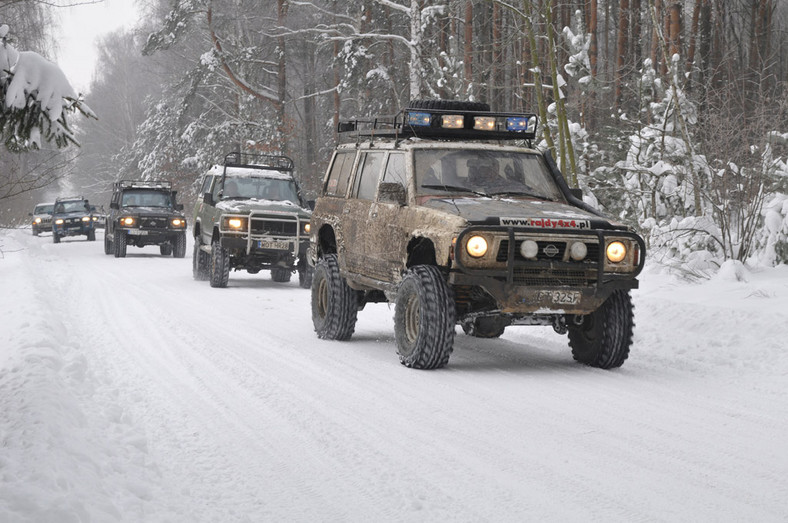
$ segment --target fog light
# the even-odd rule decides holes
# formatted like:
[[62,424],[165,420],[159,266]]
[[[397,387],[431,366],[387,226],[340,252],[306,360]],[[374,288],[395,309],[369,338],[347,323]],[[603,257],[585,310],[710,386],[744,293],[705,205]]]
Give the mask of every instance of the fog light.
[[537,257],[538,251],[538,245],[535,241],[531,240],[526,240],[521,243],[520,252],[523,257],[529,259],[533,259]]
[[573,260],[577,261],[581,261],[586,258],[588,252],[587,247],[584,242],[576,242],[571,245],[570,250],[570,256]]

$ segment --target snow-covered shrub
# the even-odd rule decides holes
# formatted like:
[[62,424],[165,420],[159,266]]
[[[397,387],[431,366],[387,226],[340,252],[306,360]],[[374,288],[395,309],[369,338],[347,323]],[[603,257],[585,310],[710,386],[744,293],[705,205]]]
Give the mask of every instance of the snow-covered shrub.
[[788,264],[788,195],[781,193],[772,195],[769,201],[765,204],[762,213],[763,223],[757,243],[757,250],[754,261],[763,266],[772,266],[780,264]]
[[648,238],[648,258],[657,262],[689,277],[707,277],[715,272],[726,259],[722,251],[721,230],[709,216],[698,217],[674,218],[659,223],[653,218],[646,219],[641,225]]

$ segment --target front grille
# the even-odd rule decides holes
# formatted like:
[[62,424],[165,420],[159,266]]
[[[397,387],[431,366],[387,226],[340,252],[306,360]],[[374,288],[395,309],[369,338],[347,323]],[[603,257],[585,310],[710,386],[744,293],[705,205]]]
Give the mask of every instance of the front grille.
[[160,229],[168,227],[168,220],[167,216],[145,216],[140,218],[139,224],[141,229]]
[[[567,247],[567,242],[563,241],[537,241],[538,247],[537,261],[563,261]],[[575,263],[597,263],[599,252],[599,244],[595,242],[585,242],[587,250],[587,255],[584,260]],[[504,263],[507,261],[509,244],[509,239],[501,240],[499,249],[496,257],[496,261]],[[515,240],[514,259],[518,261],[533,261],[523,258],[520,252],[520,248],[523,240]]]
[[298,223],[294,220],[290,220],[284,221],[282,218],[270,219],[254,217],[251,222],[251,230],[253,235],[272,236],[287,236],[296,237],[298,230]]
[[597,270],[584,270],[549,268],[535,268],[519,266],[514,268],[513,283],[520,285],[535,286],[561,286],[578,287],[593,286],[597,280]]

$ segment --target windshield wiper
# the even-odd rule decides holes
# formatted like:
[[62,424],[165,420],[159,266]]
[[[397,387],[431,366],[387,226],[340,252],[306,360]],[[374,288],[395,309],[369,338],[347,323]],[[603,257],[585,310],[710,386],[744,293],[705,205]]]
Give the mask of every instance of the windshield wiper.
[[489,194],[471,189],[464,187],[451,185],[439,184],[428,184],[426,185],[421,185],[421,188],[430,189],[434,189],[443,190],[447,192],[457,191],[458,192],[464,192],[474,194],[479,196],[486,197],[490,196]]
[[524,191],[498,191],[490,193],[490,196],[525,196],[547,201],[556,201],[550,198],[543,195],[538,194]]

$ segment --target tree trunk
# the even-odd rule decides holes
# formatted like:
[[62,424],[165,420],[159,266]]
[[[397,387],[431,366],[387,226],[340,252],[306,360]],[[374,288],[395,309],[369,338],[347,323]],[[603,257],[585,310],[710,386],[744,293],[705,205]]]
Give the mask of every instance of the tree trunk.
[[[277,92],[279,102],[277,108],[277,120],[281,142],[282,153],[288,155],[288,145],[290,141],[287,137],[288,130],[286,123],[285,105],[287,84],[286,71],[286,43],[284,35],[280,35],[277,42],[278,60],[277,75],[278,73]],[[288,8],[287,0],[277,0],[277,19],[280,33],[285,26]]]
[[616,73],[615,88],[615,105],[618,109],[622,101],[623,85],[625,79],[626,53],[628,41],[628,28],[629,0],[620,0],[619,7],[619,15],[617,45]]
[[687,81],[687,90],[692,91],[692,84],[691,80],[693,74],[696,49],[696,44],[699,26],[701,6],[702,0],[695,0],[693,11],[689,36],[689,40],[686,65]]
[[475,94],[474,90],[473,73],[473,5],[472,0],[466,0],[464,16],[464,73],[466,88],[466,98]]
[[492,44],[491,79],[489,93],[489,99],[493,111],[500,111],[504,109],[502,101],[504,87],[502,79],[504,66],[503,62],[502,23],[502,8],[497,2],[493,4],[492,21]]

